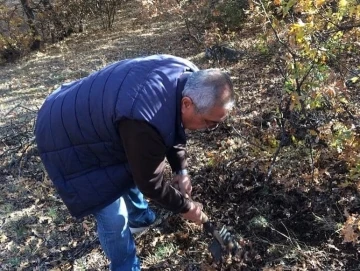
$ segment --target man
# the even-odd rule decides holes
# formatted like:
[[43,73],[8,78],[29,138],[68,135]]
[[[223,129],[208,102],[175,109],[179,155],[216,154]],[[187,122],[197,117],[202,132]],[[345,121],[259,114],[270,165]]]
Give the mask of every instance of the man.
[[[157,55],[141,58],[129,59],[114,63],[78,81],[63,85],[48,97],[39,111],[35,130],[36,140],[42,161],[60,196],[73,216],[79,218],[91,214],[95,215],[100,243],[110,262],[110,270],[140,270],[140,266],[131,232],[151,225],[155,219],[155,215],[142,195],[144,195],[163,207],[176,213],[181,213],[184,218],[200,224],[202,214],[200,205],[191,200],[191,182],[186,170],[185,145],[186,141],[185,129],[193,130],[213,128],[223,121],[233,104],[234,96],[232,83],[228,75],[218,70],[207,70],[199,71],[195,65],[184,59],[168,55]],[[175,175],[171,183],[164,180],[163,175],[166,160],[167,159]]]

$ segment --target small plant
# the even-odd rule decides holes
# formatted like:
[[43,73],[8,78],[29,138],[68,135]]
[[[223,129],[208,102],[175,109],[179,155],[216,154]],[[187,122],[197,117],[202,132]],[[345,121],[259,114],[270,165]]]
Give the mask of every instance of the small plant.
[[250,220],[249,224],[251,228],[252,227],[258,229],[264,229],[268,227],[269,225],[269,224],[266,218],[260,215],[259,215]]
[[175,244],[168,242],[166,243],[162,243],[158,245],[155,249],[153,253],[144,259],[143,258],[143,263],[147,265],[153,265],[162,261],[165,259],[166,259],[176,252],[178,248]]
[[9,259],[8,260],[8,264],[12,266],[13,267],[18,267],[20,264],[20,259],[17,257],[13,257]]
[[56,206],[54,207],[50,207],[47,212],[46,216],[51,218],[52,222],[56,224],[60,224],[63,220],[63,216],[60,210]]
[[156,250],[154,254],[155,257],[161,259],[167,258],[168,257],[175,252],[176,252],[177,248],[173,243],[166,243],[159,245],[159,246]]
[[52,207],[50,208],[49,208],[48,212],[48,216],[52,218],[53,220],[53,221],[57,219],[58,218],[58,214],[56,208]]
[[27,225],[29,221],[27,218],[28,217],[22,217],[22,218],[8,222],[6,225],[7,231],[12,235],[14,236],[16,240],[21,240],[27,235],[28,231]]

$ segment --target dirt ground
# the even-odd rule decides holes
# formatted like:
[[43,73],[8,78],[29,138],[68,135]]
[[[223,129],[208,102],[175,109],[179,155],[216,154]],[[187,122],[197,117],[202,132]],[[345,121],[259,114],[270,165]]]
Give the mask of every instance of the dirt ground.
[[304,177],[309,170],[309,155],[306,147],[294,149],[292,145],[284,147],[273,170],[271,177],[267,178],[268,169],[275,150],[262,136],[270,131],[262,125],[277,100],[277,91],[281,86],[280,76],[271,62],[271,56],[258,54],[253,42],[261,30],[261,26],[244,27],[236,46],[246,53],[238,63],[225,64],[205,59],[204,48],[199,48],[190,40],[183,22],[174,17],[160,17],[144,22],[134,19],[140,14],[130,5],[117,14],[115,29],[109,32],[89,27],[88,32],[73,35],[65,40],[24,58],[17,62],[0,67],[0,153],[1,157],[0,180],[0,270],[108,270],[108,262],[100,248],[93,218],[89,217],[81,221],[75,221],[69,214],[54,190],[42,167],[34,145],[32,131],[37,110],[47,95],[62,83],[82,77],[116,60],[158,53],[172,54],[187,58],[202,68],[221,67],[230,72],[236,89],[237,104],[230,117],[216,131],[188,133],[189,169],[193,183],[193,199],[202,203],[205,211],[218,228],[225,224],[243,248],[235,256],[225,255],[220,263],[214,262],[208,249],[211,239],[201,228],[154,206],[162,222],[136,239],[138,254],[142,261],[142,270],[335,270],[360,270],[360,242],[345,242],[340,233],[348,214],[358,214],[360,210],[359,192],[355,184],[345,184],[346,166],[340,161],[334,161],[317,145],[324,157],[319,168],[326,168],[326,172],[315,181]]

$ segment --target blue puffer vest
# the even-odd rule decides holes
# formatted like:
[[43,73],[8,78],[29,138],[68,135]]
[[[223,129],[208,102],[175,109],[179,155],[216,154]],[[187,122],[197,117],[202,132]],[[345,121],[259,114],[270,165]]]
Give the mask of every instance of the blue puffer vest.
[[181,123],[180,104],[184,83],[180,84],[179,78],[186,71],[198,71],[197,67],[187,60],[169,55],[158,55],[148,57],[125,60],[113,64],[78,81],[63,85],[48,97],[39,111],[35,129],[36,140],[41,159],[59,194],[73,216],[79,218],[94,212],[106,206],[118,198],[134,184],[117,126],[118,121],[124,118],[146,121],[156,128],[168,148],[180,143],[185,143],[185,134]]

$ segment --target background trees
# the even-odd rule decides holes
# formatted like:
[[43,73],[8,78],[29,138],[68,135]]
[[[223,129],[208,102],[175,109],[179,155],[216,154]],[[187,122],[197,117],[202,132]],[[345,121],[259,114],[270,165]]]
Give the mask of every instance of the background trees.
[[22,55],[26,54],[31,50],[38,50],[46,43],[53,43],[62,40],[74,32],[82,32],[87,24],[89,20],[99,21],[99,26],[106,30],[111,29],[114,22],[115,14],[120,7],[122,0],[58,0],[54,1],[46,0],[21,0],[17,1],[3,0],[0,3],[0,63],[11,61]]

